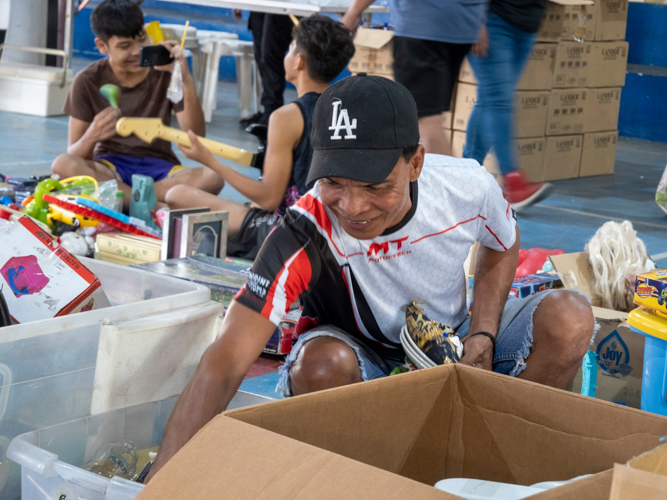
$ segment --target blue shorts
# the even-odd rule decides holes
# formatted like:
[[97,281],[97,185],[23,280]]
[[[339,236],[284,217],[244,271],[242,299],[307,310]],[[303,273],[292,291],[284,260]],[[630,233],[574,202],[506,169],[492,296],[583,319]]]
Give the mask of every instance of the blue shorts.
[[[509,298],[505,306],[497,336],[496,351],[493,361],[493,371],[512,376],[518,376],[526,367],[526,360],[529,355],[533,340],[533,314],[543,298],[557,290],[548,290],[523,299]],[[393,369],[402,363],[391,360],[383,359],[377,354],[345,332],[331,325],[324,325],[315,328],[301,335],[280,369],[280,379],[276,390],[281,392],[284,397],[292,396],[289,381],[289,371],[303,345],[314,338],[325,336],[333,337],[343,341],[354,350],[358,358],[362,379],[366,381],[388,376]],[[470,315],[456,330],[461,338],[467,336],[470,322]],[[597,323],[590,343],[592,343],[598,328]]]
[[94,161],[97,161],[103,164],[113,171],[120,180],[128,186],[132,186],[132,174],[144,175],[152,178],[156,182],[171,176],[181,169],[188,168],[181,165],[176,165],[166,160],[148,157],[133,157],[125,155],[107,154],[94,157]]

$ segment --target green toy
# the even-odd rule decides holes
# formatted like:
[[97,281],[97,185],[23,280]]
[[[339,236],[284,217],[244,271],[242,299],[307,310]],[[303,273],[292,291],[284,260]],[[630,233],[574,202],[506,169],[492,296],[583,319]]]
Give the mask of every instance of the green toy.
[[43,200],[43,196],[54,190],[62,190],[63,186],[60,182],[52,178],[48,178],[38,183],[34,191],[34,195],[33,199],[24,210],[24,213],[48,225],[52,230],[56,227],[49,223],[47,217],[49,210],[49,204]]
[[112,84],[104,84],[100,89],[101,95],[105,97],[109,102],[112,107],[117,108],[119,107],[118,103],[119,91],[119,86]]
[[69,190],[74,187],[80,189],[80,194],[88,196],[92,196],[97,190],[97,183],[92,177],[86,176],[76,176],[61,181],[51,178],[46,179],[38,183],[33,194],[33,198],[23,211],[26,214],[49,226],[53,231],[57,227],[48,219],[49,209],[49,203],[43,200],[44,195],[56,190],[56,191]]

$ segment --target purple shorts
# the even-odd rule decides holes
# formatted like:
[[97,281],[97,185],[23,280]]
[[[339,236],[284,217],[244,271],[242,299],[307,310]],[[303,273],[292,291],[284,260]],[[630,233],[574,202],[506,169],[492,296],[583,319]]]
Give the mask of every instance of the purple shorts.
[[171,176],[178,171],[187,168],[181,165],[176,165],[166,160],[156,158],[146,157],[137,158],[125,155],[109,154],[96,156],[94,160],[102,163],[113,171],[120,180],[128,186],[132,186],[132,174],[144,175],[152,178],[156,182]]

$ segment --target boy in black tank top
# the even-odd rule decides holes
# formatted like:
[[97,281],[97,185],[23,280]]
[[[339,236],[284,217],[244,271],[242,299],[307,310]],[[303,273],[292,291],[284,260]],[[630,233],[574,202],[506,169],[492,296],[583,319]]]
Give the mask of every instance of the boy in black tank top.
[[293,32],[293,40],[284,60],[286,79],[295,85],[298,95],[297,100],[280,108],[272,113],[268,125],[268,138],[262,178],[256,180],[239,173],[217,160],[197,139],[194,133],[189,132],[193,147],[179,147],[187,157],[209,167],[242,194],[251,200],[250,206],[237,203],[188,186],[176,186],[167,192],[166,199],[170,208],[186,208],[207,206],[212,210],[229,211],[228,243],[227,250],[228,255],[250,259],[254,259],[266,236],[279,223],[287,208],[295,203],[307,190],[306,181],[312,153],[310,138],[313,112],[319,96],[346,66],[354,53],[354,47],[351,34],[343,25],[325,16],[314,15],[303,19]]

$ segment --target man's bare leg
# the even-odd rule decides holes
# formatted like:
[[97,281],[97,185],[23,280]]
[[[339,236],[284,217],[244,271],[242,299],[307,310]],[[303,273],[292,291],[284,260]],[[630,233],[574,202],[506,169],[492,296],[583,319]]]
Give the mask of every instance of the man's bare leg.
[[344,342],[336,338],[323,336],[315,338],[304,344],[290,370],[290,387],[293,395],[298,395],[328,389],[361,382],[362,377],[358,359],[353,349]]
[[418,121],[420,136],[427,153],[446,155],[451,156],[452,152],[450,140],[445,134],[442,124],[442,116],[440,114],[432,116],[420,117]]
[[540,302],[533,316],[533,346],[526,361],[526,369],[518,376],[521,378],[565,390],[571,389],[575,375],[581,366],[583,357],[588,349],[594,330],[594,318],[591,307],[587,300],[575,292],[562,290],[550,293]]
[[196,168],[185,168],[178,171],[174,175],[156,182],[155,187],[156,196],[159,201],[166,202],[166,196],[168,191],[175,186],[183,185],[192,187],[214,195],[218,195],[224,186],[224,180],[216,173],[211,169],[207,167],[198,167]]
[[53,173],[58,175],[62,180],[71,177],[84,175],[92,177],[101,183],[112,180],[116,180],[118,184],[118,189],[124,193],[124,202],[125,208],[129,208],[131,192],[131,187],[122,182],[116,175],[116,173],[103,163],[96,161],[84,159],[74,155],[66,154],[61,154],[53,162],[51,168]]
[[228,236],[232,237],[237,234],[248,211],[249,207],[217,196],[187,185],[180,184],[171,188],[166,194],[166,202],[170,208],[175,209],[186,208],[207,207],[214,211],[225,211],[229,212],[228,226]]

